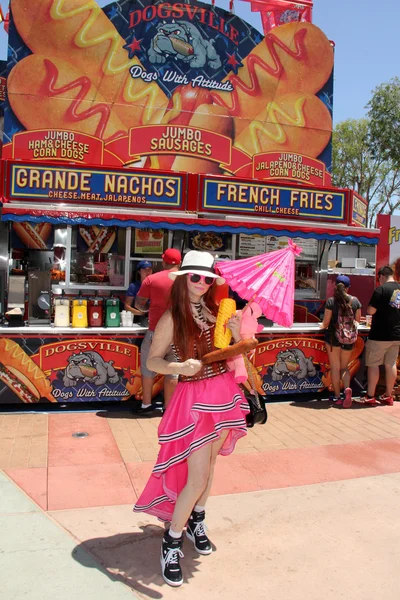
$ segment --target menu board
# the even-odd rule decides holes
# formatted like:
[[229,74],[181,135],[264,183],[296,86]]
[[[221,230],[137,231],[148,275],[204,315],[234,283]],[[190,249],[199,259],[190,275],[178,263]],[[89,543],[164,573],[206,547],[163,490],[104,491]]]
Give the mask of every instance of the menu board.
[[258,255],[266,252],[266,245],[267,237],[259,235],[255,235],[239,234],[239,257],[249,257]]
[[163,244],[164,234],[163,230],[142,229],[144,230],[137,229],[135,230],[134,249],[134,254],[157,254],[159,255],[163,253]]

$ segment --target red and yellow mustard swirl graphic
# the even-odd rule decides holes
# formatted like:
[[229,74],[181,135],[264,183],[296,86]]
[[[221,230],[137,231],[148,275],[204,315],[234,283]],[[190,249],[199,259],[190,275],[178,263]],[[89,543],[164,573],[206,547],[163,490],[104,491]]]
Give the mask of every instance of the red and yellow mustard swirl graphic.
[[132,78],[129,71],[132,66],[142,66],[138,58],[129,59],[128,52],[124,47],[125,41],[99,6],[95,0],[24,0],[18,0],[13,7],[13,16],[19,33],[32,52],[66,61],[89,77],[92,83],[126,127],[150,123],[160,123],[169,99],[155,82],[151,83]]
[[[251,54],[247,57],[246,64],[246,73],[250,80],[250,86],[238,75],[229,75],[226,79],[230,80],[234,88],[233,93],[221,95],[221,93],[213,95],[213,100],[218,104],[227,107],[233,116],[238,116],[241,108],[239,98],[239,90],[243,91],[246,95],[252,97],[262,93],[262,88],[260,84],[260,77],[256,72],[256,65],[261,71],[279,81],[283,73],[283,66],[275,49],[273,44],[277,44],[285,52],[294,59],[298,61],[302,61],[305,55],[304,39],[306,32],[304,29],[296,33],[294,39],[296,49],[293,51],[280,40],[273,35],[265,38],[264,42],[270,52],[273,64],[271,65],[266,62],[256,54]],[[225,101],[229,95],[229,102]]]
[[[73,122],[77,123],[98,115],[100,120],[93,134],[97,137],[104,140],[105,131],[111,115],[111,109],[109,105],[103,102],[93,105],[88,109],[84,109],[84,103],[87,98],[91,88],[91,83],[88,77],[82,76],[63,86],[56,87],[59,75],[59,71],[54,63],[47,59],[43,59],[47,74],[46,78],[43,82],[41,91],[45,97],[66,97],[68,92],[78,91],[77,96],[71,100],[71,103],[65,114],[66,118]],[[125,130],[115,132],[111,137],[105,140],[110,141],[125,134]]]

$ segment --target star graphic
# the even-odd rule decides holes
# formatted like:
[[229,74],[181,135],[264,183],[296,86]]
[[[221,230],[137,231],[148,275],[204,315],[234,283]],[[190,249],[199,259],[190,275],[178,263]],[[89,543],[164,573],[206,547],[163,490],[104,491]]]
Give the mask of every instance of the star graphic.
[[228,57],[227,64],[231,66],[234,73],[237,74],[238,68],[242,66],[243,66],[241,62],[237,60],[234,52],[230,55],[228,52],[227,55]]
[[132,58],[135,54],[136,52],[140,52],[142,51],[141,46],[142,39],[138,40],[137,40],[135,36],[133,36],[131,43],[124,46],[125,49],[129,50],[129,58]]
[[110,20],[114,18],[114,17],[118,15],[118,11],[116,7],[112,7],[110,11],[108,12],[108,16]]

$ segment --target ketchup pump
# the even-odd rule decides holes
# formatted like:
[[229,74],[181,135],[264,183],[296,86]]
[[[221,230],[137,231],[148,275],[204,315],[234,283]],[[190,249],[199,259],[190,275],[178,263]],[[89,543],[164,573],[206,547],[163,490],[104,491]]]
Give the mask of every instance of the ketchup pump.
[[88,319],[90,327],[103,327],[103,299],[98,296],[98,291],[96,291],[94,297],[89,298],[88,311]]

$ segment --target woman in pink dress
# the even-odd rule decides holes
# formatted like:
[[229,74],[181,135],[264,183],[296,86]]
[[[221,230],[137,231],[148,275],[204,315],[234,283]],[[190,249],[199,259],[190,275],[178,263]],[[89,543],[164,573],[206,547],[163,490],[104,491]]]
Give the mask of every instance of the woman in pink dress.
[[[214,273],[212,255],[206,252],[189,251],[185,256],[180,270],[169,274],[175,280],[171,292],[171,309],[165,313],[157,325],[147,363],[148,368],[159,373],[179,375],[179,382],[159,426],[159,443],[161,448],[151,476],[133,510],[154,515],[170,524],[163,537],[161,551],[162,576],[170,586],[180,586],[183,581],[181,566],[183,531],[186,525],[186,535],[200,554],[207,555],[212,552],[212,546],[206,534],[204,524],[206,503],[211,487],[215,462],[218,454],[227,455],[233,451],[237,440],[247,434],[245,418],[250,407],[223,360],[204,366],[200,358],[214,349],[213,338],[217,312],[217,307],[213,300],[215,286],[223,284],[225,280]],[[240,318],[234,315],[228,323],[235,341],[240,341]],[[177,360],[171,363],[164,360],[171,344]]]

